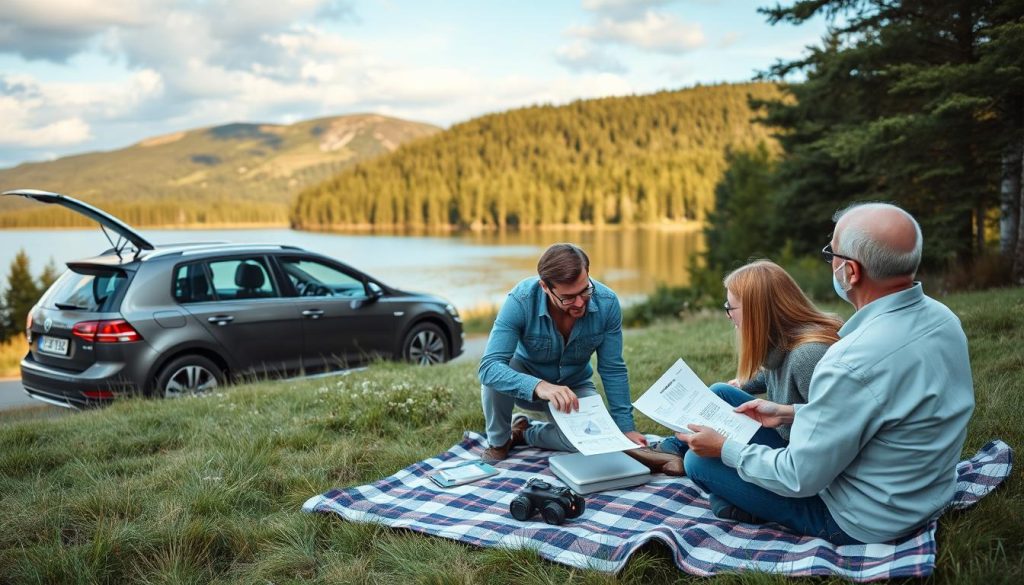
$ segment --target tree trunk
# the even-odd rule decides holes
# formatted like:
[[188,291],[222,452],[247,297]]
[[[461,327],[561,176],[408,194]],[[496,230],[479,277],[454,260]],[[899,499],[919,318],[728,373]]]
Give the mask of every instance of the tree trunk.
[[1016,251],[1018,242],[1021,213],[1019,202],[1021,190],[1022,175],[1021,160],[1022,142],[1016,141],[1005,150],[1002,159],[1002,179],[1000,185],[1000,254],[1007,259],[1012,259]]
[[1018,151],[1017,158],[1019,164],[1017,168],[1021,173],[1018,177],[1018,185],[1016,206],[1017,208],[1017,232],[1016,251],[1012,260],[1012,269],[1011,274],[1014,283],[1018,285],[1024,285],[1024,142],[1020,142],[1021,147]]

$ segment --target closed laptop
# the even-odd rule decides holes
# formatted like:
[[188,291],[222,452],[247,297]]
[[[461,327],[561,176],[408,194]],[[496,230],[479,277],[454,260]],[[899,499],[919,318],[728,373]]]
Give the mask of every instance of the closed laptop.
[[578,493],[583,494],[626,488],[644,484],[651,479],[650,469],[622,452],[614,452],[588,456],[578,453],[558,455],[549,458],[549,465],[552,472],[569,487]]

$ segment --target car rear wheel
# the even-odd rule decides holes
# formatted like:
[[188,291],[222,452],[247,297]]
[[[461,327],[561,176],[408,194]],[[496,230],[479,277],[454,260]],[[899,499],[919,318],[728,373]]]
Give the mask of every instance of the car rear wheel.
[[432,365],[446,362],[451,357],[447,339],[440,327],[431,323],[421,323],[414,326],[406,336],[403,345],[403,358],[408,361],[420,365]]
[[200,355],[185,355],[173,360],[163,368],[157,378],[155,395],[164,398],[175,398],[206,393],[215,389],[224,383],[224,373],[212,360]]

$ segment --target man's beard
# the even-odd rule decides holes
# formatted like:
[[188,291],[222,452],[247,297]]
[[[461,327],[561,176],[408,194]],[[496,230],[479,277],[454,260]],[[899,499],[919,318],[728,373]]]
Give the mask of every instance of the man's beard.
[[585,313],[586,309],[586,305],[580,307],[570,307],[565,311],[571,316],[577,318],[582,317]]

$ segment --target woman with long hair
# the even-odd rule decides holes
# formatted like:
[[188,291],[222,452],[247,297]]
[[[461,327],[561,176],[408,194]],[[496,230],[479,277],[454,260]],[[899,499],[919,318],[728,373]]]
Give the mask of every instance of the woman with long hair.
[[[737,330],[738,358],[736,377],[727,384],[717,383],[709,389],[735,407],[755,398],[754,394],[766,393],[768,400],[782,404],[807,403],[810,382],[815,366],[830,346],[839,339],[838,332],[843,322],[838,316],[818,310],[784,269],[769,260],[758,260],[738,268],[724,278],[727,299],[723,309]],[[688,446],[675,437],[670,437],[658,443],[654,449],[626,451],[653,469],[672,475],[683,475],[682,460]],[[753,441],[780,448],[788,443],[790,427],[786,425],[772,429],[761,428]]]

